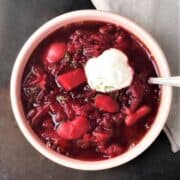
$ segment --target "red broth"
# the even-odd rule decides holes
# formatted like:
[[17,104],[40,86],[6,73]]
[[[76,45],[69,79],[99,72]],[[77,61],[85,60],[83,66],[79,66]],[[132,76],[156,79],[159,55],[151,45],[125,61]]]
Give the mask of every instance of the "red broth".
[[[25,114],[28,122],[32,128],[42,141],[50,148],[61,154],[74,158],[84,160],[100,160],[114,157],[123,153],[137,144],[151,127],[158,109],[160,96],[160,90],[158,86],[147,83],[148,78],[157,76],[154,60],[150,52],[141,41],[122,27],[107,23],[106,22],[81,22],[65,26],[59,29],[39,44],[30,57],[24,71],[21,87],[21,96]],[[111,48],[116,48],[121,50],[128,56],[129,64],[134,69],[134,76],[132,84],[126,88],[108,93],[102,94],[91,89],[88,85],[84,75],[83,68],[86,63],[90,58],[98,56],[105,50]],[[100,107],[105,101],[106,107]]]

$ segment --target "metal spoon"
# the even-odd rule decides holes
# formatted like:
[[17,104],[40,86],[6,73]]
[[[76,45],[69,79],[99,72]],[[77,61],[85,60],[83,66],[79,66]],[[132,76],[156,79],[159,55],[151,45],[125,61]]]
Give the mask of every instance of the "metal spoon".
[[167,85],[171,86],[180,87],[180,76],[174,76],[172,77],[159,77],[155,78],[153,77],[149,78],[148,83],[152,84]]

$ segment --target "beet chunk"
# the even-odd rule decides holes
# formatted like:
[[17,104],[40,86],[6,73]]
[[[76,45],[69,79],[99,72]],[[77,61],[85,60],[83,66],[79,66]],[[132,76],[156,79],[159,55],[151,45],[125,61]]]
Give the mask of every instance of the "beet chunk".
[[87,117],[79,116],[75,118],[72,121],[66,122],[60,125],[57,130],[58,135],[63,138],[68,140],[72,140],[77,139],[81,137],[87,132],[89,128],[89,124],[86,118]]
[[151,112],[151,108],[148,106],[144,105],[142,106],[134,113],[130,114],[126,117],[125,122],[126,126],[127,126],[129,127],[134,125],[138,123],[142,118],[146,116]]
[[115,113],[113,112],[118,112],[119,110],[119,106],[117,102],[111,97],[107,95],[98,94],[95,98],[95,106],[97,107],[101,110],[108,112]]
[[61,75],[57,78],[58,83],[60,83],[63,87],[65,90],[69,91],[75,88],[86,81],[86,78],[83,70],[79,68],[74,70]]
[[65,56],[67,49],[67,45],[65,43],[61,42],[55,42],[51,44],[47,47],[47,48],[44,55],[44,60],[49,63],[55,63],[59,61]]

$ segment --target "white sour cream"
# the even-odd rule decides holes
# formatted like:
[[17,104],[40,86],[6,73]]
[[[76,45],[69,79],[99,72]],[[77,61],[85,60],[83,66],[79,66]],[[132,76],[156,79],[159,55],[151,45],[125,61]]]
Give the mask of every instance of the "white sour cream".
[[95,58],[92,58],[88,60],[85,66],[85,72],[89,86],[93,89],[100,92],[108,92],[121,89],[127,87],[131,84],[133,77],[133,71],[131,67],[129,65],[127,56],[120,50],[113,48],[112,48],[105,51],[99,56]]

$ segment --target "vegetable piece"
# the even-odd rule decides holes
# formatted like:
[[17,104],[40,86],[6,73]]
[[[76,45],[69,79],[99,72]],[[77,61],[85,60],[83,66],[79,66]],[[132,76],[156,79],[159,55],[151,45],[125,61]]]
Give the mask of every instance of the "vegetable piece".
[[73,140],[77,139],[81,137],[87,132],[89,128],[89,124],[86,118],[87,117],[82,116],[79,116],[75,118],[72,121],[66,122],[60,125],[57,129],[57,134],[62,138],[63,138],[67,140]]
[[113,112],[118,112],[119,110],[119,104],[111,97],[107,95],[98,94],[95,99],[95,106],[101,110],[108,112],[115,113]]
[[136,124],[143,118],[148,115],[151,111],[151,108],[149,106],[145,105],[142,106],[134,113],[129,114],[126,118],[125,121],[126,126],[130,127]]
[[78,68],[79,69],[76,69],[72,71],[65,73],[59,76],[58,75],[57,82],[62,85],[65,90],[69,91],[75,88],[86,81],[86,77],[84,71],[82,69]]
[[55,63],[59,61],[65,56],[67,49],[67,45],[63,42],[55,42],[51,44],[47,47],[47,48],[45,52],[44,59],[46,62],[51,63]]

